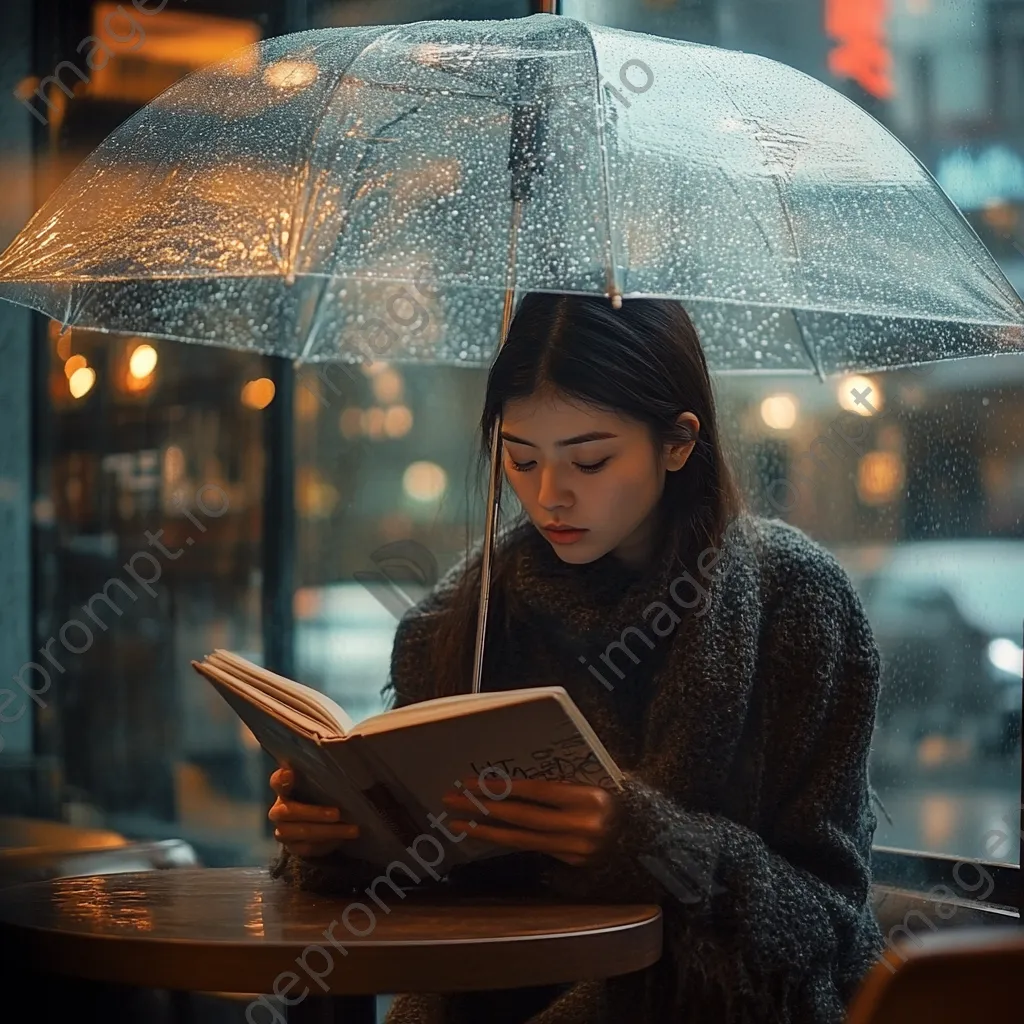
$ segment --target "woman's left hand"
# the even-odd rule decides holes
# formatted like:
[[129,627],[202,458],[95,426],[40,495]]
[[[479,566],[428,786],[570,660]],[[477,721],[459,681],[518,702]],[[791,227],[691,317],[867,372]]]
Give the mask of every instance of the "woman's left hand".
[[477,838],[519,850],[544,852],[573,866],[585,866],[598,858],[611,838],[618,818],[619,802],[615,795],[597,786],[543,779],[514,779],[487,775],[482,789],[477,776],[462,780],[463,791],[453,790],[443,798],[454,817],[447,825],[453,831],[460,830]]

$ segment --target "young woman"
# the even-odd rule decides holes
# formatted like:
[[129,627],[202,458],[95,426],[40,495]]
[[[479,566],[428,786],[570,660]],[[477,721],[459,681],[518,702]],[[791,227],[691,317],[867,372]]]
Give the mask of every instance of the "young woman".
[[[622,793],[552,780],[516,780],[472,834],[515,852],[462,869],[461,881],[496,891],[540,891],[590,901],[658,902],[664,913],[666,951],[658,963],[637,977],[495,993],[398,996],[388,1024],[525,1021],[535,1024],[582,1024],[601,1021],[804,1024],[838,1023],[858,982],[884,944],[869,901],[869,857],[876,820],[869,801],[868,757],[877,697],[880,660],[861,603],[836,559],[794,527],[744,513],[722,453],[709,374],[695,329],[679,303],[628,298],[617,311],[603,298],[531,293],[525,297],[489,375],[481,426],[484,445],[501,414],[505,473],[524,514],[498,538],[484,671],[485,690],[559,683],[569,692],[627,777]],[[389,684],[399,705],[470,689],[479,577],[479,545],[398,625]],[[377,872],[344,852],[356,829],[344,823],[344,810],[297,804],[288,797],[292,776],[282,768],[271,779],[279,798],[269,813],[283,850],[272,871],[302,886],[358,892]],[[454,786],[447,801],[453,835],[466,830],[475,808]]]

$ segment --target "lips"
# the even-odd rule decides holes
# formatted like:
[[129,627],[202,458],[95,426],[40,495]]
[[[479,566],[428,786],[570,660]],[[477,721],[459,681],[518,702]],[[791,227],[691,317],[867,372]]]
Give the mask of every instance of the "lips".
[[543,528],[545,533],[551,542],[557,544],[567,544],[574,543],[579,540],[586,534],[587,530],[578,528],[568,527],[560,524],[557,526],[547,526]]

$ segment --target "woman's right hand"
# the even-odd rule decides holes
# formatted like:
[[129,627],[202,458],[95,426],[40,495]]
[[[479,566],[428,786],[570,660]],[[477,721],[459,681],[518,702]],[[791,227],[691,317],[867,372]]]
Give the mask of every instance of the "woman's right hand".
[[270,785],[278,797],[268,813],[269,819],[276,824],[274,837],[293,854],[300,857],[318,857],[327,855],[337,850],[347,841],[357,838],[359,833],[358,826],[342,822],[339,808],[295,802],[289,797],[294,781],[294,772],[288,768],[277,768],[270,777]]

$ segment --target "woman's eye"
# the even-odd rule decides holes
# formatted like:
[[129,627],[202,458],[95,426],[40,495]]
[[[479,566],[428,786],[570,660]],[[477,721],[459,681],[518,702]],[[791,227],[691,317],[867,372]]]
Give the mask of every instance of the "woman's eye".
[[[573,463],[581,472],[588,473],[594,473],[599,471],[608,462],[610,457],[607,457],[593,464],[587,464]],[[529,471],[536,465],[536,461],[518,462],[509,456],[509,464],[512,469],[519,472],[525,472]]]

